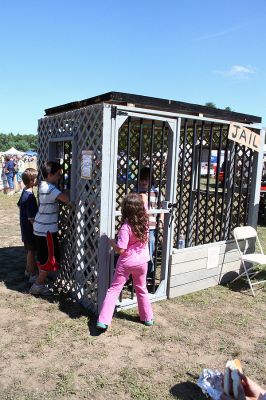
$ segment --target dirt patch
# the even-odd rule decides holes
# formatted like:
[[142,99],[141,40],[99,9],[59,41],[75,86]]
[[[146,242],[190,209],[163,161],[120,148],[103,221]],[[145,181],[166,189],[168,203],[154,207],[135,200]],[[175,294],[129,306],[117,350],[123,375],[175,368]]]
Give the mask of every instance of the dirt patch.
[[12,197],[0,196],[1,243],[0,254],[0,319],[1,323],[0,348],[0,398],[16,400],[95,399],[132,399],[137,400],[162,399],[206,399],[195,384],[198,375],[204,366],[222,370],[227,359],[237,357],[241,359],[247,374],[266,386],[266,338],[265,334],[266,318],[266,289],[261,290],[255,298],[227,287],[216,287],[172,300],[157,302],[153,306],[157,325],[149,329],[139,323],[136,309],[119,312],[114,319],[110,330],[98,337],[95,330],[95,317],[62,294],[56,294],[53,299],[46,300],[28,295],[28,285],[24,277],[25,257],[19,235],[17,202],[18,194]]

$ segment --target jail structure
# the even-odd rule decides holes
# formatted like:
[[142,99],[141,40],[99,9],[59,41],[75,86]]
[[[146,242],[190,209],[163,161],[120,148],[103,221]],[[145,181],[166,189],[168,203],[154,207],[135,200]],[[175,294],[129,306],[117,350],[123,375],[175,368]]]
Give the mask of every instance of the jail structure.
[[[153,234],[155,249],[151,258],[152,272],[147,284],[151,301],[174,297],[229,281],[239,273],[240,262],[232,237],[232,231],[236,226],[249,224],[256,227],[259,199],[260,177],[263,155],[264,131],[259,128],[260,117],[176,101],[117,92],[110,92],[99,96],[47,109],[38,124],[39,146],[39,166],[48,160],[57,160],[62,164],[63,175],[60,183],[61,191],[69,191],[73,206],[60,205],[59,234],[61,253],[61,270],[56,283],[58,287],[67,292],[86,307],[98,313],[113,276],[117,258],[108,246],[108,237],[115,238],[121,223],[121,204],[125,195],[131,192],[141,192],[141,171],[145,168],[149,170],[147,197],[151,207],[151,196],[156,197],[156,205],[148,209],[156,224]],[[229,135],[232,122],[251,132],[261,141],[256,150],[248,143],[236,142]],[[137,303],[132,282],[128,280],[117,303],[117,309],[132,307]]]

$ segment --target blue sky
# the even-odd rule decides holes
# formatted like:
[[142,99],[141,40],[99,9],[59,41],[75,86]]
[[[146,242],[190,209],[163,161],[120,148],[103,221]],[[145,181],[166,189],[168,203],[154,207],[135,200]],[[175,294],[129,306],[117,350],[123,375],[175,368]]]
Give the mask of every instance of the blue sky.
[[261,116],[266,127],[266,2],[262,0],[225,0],[221,1],[197,0],[137,0],[128,2],[117,0],[94,1],[88,0],[47,0],[43,2],[36,0],[1,0],[0,45],[0,133],[37,133],[37,120],[42,117],[46,108],[90,97],[110,91],[119,91],[200,104],[212,101],[220,108],[229,106],[235,111]]

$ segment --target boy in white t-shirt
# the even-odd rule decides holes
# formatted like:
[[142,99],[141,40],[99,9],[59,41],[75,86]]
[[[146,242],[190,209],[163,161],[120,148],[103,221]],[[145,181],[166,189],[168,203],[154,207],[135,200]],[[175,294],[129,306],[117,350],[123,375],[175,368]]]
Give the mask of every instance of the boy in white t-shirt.
[[57,271],[59,268],[60,257],[58,237],[57,238],[58,228],[58,200],[66,204],[69,204],[69,197],[56,188],[62,175],[62,166],[56,162],[46,162],[41,169],[42,175],[44,180],[40,183],[38,192],[39,200],[39,209],[34,221],[33,230],[36,240],[37,256],[39,272],[39,277],[30,289],[30,294],[41,295],[50,295],[49,287],[45,286],[45,281],[50,271]]

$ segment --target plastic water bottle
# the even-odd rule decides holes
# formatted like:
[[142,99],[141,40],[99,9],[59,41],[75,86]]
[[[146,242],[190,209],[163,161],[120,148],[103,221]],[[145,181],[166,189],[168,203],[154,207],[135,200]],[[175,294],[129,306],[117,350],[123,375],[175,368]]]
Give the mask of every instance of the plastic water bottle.
[[179,245],[179,249],[181,249],[185,248],[185,236],[182,232],[179,237],[179,242],[178,240]]

